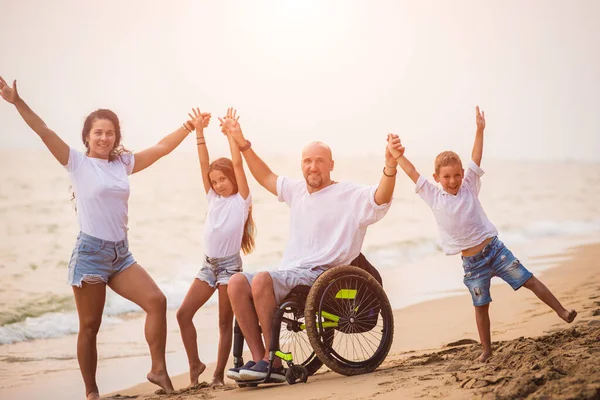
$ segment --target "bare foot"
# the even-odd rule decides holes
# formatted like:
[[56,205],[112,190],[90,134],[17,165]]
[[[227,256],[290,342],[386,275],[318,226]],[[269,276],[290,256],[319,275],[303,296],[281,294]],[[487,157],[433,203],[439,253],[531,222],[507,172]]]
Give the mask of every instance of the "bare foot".
[[205,371],[206,367],[205,363],[200,362],[199,366],[190,367],[190,383],[189,387],[192,387],[198,385],[199,381],[198,380],[199,376]]
[[485,351],[479,356],[478,361],[483,363],[484,362],[485,362],[491,357],[492,353],[491,349],[490,351]]
[[565,312],[561,315],[560,316],[562,319],[568,323],[572,323],[576,317],[577,316],[577,312],[575,310],[571,310],[569,311],[565,310]]
[[161,387],[166,394],[171,394],[174,390],[171,381],[166,371],[161,373],[155,373],[151,371],[147,375],[148,381]]
[[210,385],[213,388],[225,386],[223,377],[218,377],[214,376]]
[[100,398],[99,393],[95,392],[91,392],[87,394],[86,399],[87,400],[100,400]]

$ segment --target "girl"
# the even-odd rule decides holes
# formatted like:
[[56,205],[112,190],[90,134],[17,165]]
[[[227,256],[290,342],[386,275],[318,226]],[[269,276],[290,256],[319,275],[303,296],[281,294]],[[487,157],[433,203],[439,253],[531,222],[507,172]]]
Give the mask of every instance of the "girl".
[[192,123],[187,121],[179,128],[148,149],[133,154],[121,146],[121,132],[118,118],[112,111],[105,109],[96,110],[86,118],[82,132],[82,141],[86,148],[85,154],[71,148],[34,113],[18,94],[16,80],[11,88],[0,76],[0,95],[8,102],[14,105],[28,126],[38,134],[51,153],[69,173],[76,200],[77,214],[80,230],[69,264],[68,283],[72,286],[79,319],[79,330],[77,344],[77,357],[85,386],[87,400],[100,399],[96,378],[97,356],[96,338],[101,322],[107,287],[138,305],[146,312],[145,335],[150,349],[152,365],[146,379],[160,387],[170,394],[173,389],[166,367],[165,355],[166,335],[166,298],[151,277],[135,260],[128,247],[127,233],[129,186],[129,175],[143,170],[176,148],[193,129]]
[[[239,148],[233,139],[228,136],[232,159],[220,158],[209,164],[209,156],[203,131],[210,121],[210,114],[194,110],[193,116],[197,134],[197,148],[204,187],[207,194],[208,210],[205,225],[205,251],[203,266],[191,286],[177,314],[179,324],[190,367],[190,386],[198,385],[198,376],[205,370],[206,365],[200,361],[197,348],[197,335],[192,319],[200,307],[218,290],[219,308],[219,340],[217,362],[211,386],[224,386],[224,372],[232,345],[233,312],[227,293],[227,285],[231,276],[242,271],[242,261],[240,255],[240,248],[246,255],[253,251],[255,230],[251,210],[251,198]],[[230,108],[224,120],[220,119],[222,125],[236,121],[235,111]]]

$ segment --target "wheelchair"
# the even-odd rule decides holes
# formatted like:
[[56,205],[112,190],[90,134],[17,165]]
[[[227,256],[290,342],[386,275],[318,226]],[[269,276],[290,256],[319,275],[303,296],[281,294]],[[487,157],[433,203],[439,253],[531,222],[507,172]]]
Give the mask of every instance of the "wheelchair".
[[[348,376],[372,372],[384,361],[391,347],[394,332],[393,313],[387,297],[383,289],[381,277],[378,272],[361,253],[350,265],[333,267],[319,276],[312,287],[296,286],[277,307],[273,321],[272,338],[269,353],[269,368],[265,379],[237,381],[239,387],[256,386],[263,383],[273,383],[269,376],[276,356],[287,364],[286,381],[290,384],[305,382],[324,365],[336,372]],[[233,360],[235,369],[245,364],[242,356],[244,340],[243,335],[236,320],[234,327]]]

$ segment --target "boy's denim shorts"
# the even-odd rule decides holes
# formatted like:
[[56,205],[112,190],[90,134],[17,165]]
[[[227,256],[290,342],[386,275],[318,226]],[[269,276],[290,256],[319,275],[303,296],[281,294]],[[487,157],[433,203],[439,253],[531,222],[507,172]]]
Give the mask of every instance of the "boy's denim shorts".
[[474,306],[482,306],[490,303],[492,300],[490,292],[490,281],[493,276],[498,276],[506,282],[515,290],[519,289],[523,284],[533,276],[498,238],[494,237],[491,242],[487,244],[481,252],[473,256],[463,257],[464,283],[467,287],[471,295]]
[[230,279],[235,273],[242,272],[242,260],[239,253],[234,255],[220,258],[213,258],[206,256],[204,256],[203,266],[197,275],[197,279],[205,282],[213,288],[215,288],[220,285],[227,285]]
[[136,263],[129,249],[127,238],[117,242],[103,240],[80,232],[77,238],[76,244],[69,263],[69,268],[68,283],[73,286],[82,287],[82,282],[91,283],[103,283],[107,284],[114,276]]

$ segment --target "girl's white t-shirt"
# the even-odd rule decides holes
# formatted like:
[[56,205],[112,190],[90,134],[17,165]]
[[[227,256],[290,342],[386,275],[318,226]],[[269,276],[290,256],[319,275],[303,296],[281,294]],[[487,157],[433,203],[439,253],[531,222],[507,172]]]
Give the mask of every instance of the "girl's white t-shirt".
[[425,202],[429,205],[433,212],[439,229],[442,249],[448,255],[458,254],[463,250],[479,245],[488,238],[499,235],[497,229],[489,220],[483,209],[478,197],[481,185],[480,177],[485,173],[478,165],[470,161],[465,172],[463,182],[456,195],[451,195],[436,185],[430,182],[421,175],[416,184],[416,191]]
[[212,188],[207,192],[208,210],[205,225],[205,255],[212,258],[218,258],[230,256],[240,252],[244,228],[252,201],[250,193],[246,199],[245,199],[238,193],[225,197],[218,195]]
[[70,148],[68,163],[65,168],[69,173],[76,199],[77,213],[80,230],[88,235],[104,240],[116,242],[126,238],[128,229],[128,201],[130,193],[129,176],[133,172],[134,162],[134,155],[130,153],[123,154],[112,161],[89,157],[77,150]]

